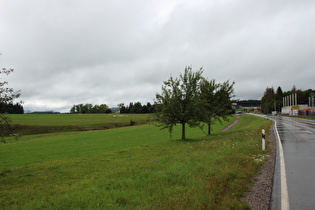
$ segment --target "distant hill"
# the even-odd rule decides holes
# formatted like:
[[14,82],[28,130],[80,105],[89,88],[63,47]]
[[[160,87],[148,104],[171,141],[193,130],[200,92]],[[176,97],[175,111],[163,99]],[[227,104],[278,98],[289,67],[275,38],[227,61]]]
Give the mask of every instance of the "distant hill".
[[60,112],[50,111],[30,111],[25,113],[32,114],[60,114]]

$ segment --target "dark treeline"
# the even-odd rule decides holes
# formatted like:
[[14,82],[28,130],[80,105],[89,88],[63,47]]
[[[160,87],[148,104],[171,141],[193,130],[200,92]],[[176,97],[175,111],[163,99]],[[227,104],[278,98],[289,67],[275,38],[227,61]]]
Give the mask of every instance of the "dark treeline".
[[[70,113],[79,113],[83,114],[88,113],[108,113],[115,112],[115,110],[116,109],[112,110],[105,104],[98,105],[88,104],[79,104],[75,105],[72,105],[74,106],[70,109]],[[155,109],[155,105],[151,105],[149,102],[145,105],[142,105],[141,102],[130,102],[129,105],[124,106],[124,102],[118,105],[118,110],[122,113],[136,113],[134,114],[141,113],[153,113]]]
[[259,107],[261,103],[261,100],[240,100],[238,101],[233,101],[231,102],[236,102],[238,106],[247,107]]
[[24,114],[24,109],[22,105],[18,103],[14,104],[10,103],[0,103],[0,113],[17,114]]
[[281,107],[283,107],[283,97],[291,95],[297,93],[297,98],[298,104],[308,104],[309,97],[311,93],[315,92],[315,90],[310,89],[302,91],[303,90],[297,90],[295,86],[293,86],[291,90],[283,92],[281,87],[279,86],[276,91],[275,91],[273,87],[269,88],[268,86],[266,89],[264,95],[261,100],[261,106],[264,111],[264,113],[270,113],[273,111],[277,111],[281,112]]
[[130,102],[129,106],[126,106],[122,103],[118,105],[121,114],[122,113],[135,113],[133,114],[142,113],[153,113],[155,110],[155,105],[151,105],[149,102],[145,105],[142,105],[141,102],[134,102],[136,103]]
[[110,113],[113,111],[105,104],[98,105],[88,104],[79,104],[77,105],[72,105],[74,106],[70,109],[70,113],[83,113],[81,114],[90,113]]

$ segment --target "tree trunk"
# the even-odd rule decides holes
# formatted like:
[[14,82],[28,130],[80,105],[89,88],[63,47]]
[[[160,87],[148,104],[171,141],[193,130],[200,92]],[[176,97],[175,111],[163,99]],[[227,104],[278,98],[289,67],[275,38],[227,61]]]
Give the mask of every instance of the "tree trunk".
[[211,135],[211,120],[209,120],[207,124],[208,124],[208,135]]
[[182,140],[185,140],[185,123],[182,123]]

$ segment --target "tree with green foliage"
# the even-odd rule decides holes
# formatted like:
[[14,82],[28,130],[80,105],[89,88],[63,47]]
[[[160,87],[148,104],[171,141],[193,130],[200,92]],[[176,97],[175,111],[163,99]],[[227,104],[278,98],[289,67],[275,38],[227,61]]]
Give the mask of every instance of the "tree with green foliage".
[[203,111],[200,117],[201,121],[202,121],[207,124],[208,128],[208,130],[207,134],[210,135],[211,133],[211,126],[214,121],[216,117],[216,113],[217,101],[216,96],[217,98],[216,92],[218,88],[218,84],[215,83],[215,80],[211,80],[209,81],[205,79],[204,78],[200,86],[201,92],[200,96],[202,103],[202,109]]
[[105,104],[98,105],[88,104],[82,105],[84,104],[79,104],[77,105],[72,105],[74,106],[70,109],[70,113],[79,113],[83,114],[88,113],[111,113],[111,109]]
[[202,122],[206,123],[208,127],[208,131],[207,134],[210,135],[211,133],[211,126],[215,120],[221,122],[221,120],[228,121],[228,115],[230,115],[230,111],[232,106],[231,98],[233,97],[234,89],[233,87],[235,83],[227,81],[221,84],[216,84],[215,80],[211,80],[209,81],[204,79],[201,84],[201,94],[200,94],[202,110],[202,114],[200,118]]
[[136,103],[130,102],[129,106],[125,106],[124,103],[117,104],[120,111],[120,113],[128,113],[132,114],[143,113],[153,113],[155,109],[154,105],[151,105],[148,101],[146,105],[142,105],[141,102],[134,102]]
[[[4,81],[2,82],[0,82],[0,104],[13,104],[14,99],[18,98],[20,95],[20,91],[14,91],[14,89],[12,88],[6,87],[8,84],[8,82]],[[0,130],[1,142],[5,143],[5,137],[13,132],[14,127],[11,120],[5,112],[1,112],[3,113],[0,113]],[[3,68],[0,70],[0,74],[3,74],[8,75],[14,71],[13,69],[9,69]],[[23,102],[18,102],[21,103]]]
[[234,98],[234,86],[235,82],[226,81],[221,84],[220,83],[217,91],[216,94],[217,107],[216,105],[216,119],[220,122],[221,119],[225,120],[223,121],[228,121],[228,117],[231,113],[232,107],[232,102],[231,100],[233,96]]
[[200,85],[203,79],[202,74],[204,69],[201,69],[193,73],[192,66],[187,66],[183,75],[181,73],[179,78],[175,78],[171,77],[162,85],[162,94],[156,94],[156,111],[155,116],[157,121],[161,123],[162,129],[166,128],[172,133],[173,128],[177,123],[181,124],[182,128],[182,134],[181,138],[184,140],[186,138],[185,133],[185,127],[187,123],[191,127],[199,125],[200,119],[201,111],[200,92]]
[[281,108],[283,105],[283,92],[280,86],[277,88],[277,89],[275,97],[276,108],[276,112],[277,111],[281,112]]
[[124,104],[125,103],[122,103],[118,104],[118,106],[120,113],[127,113],[127,110]]
[[261,104],[263,112],[263,113],[267,114],[272,112],[270,111],[275,111],[275,109],[274,109],[276,97],[273,87],[269,88],[268,86],[265,91],[264,95],[261,100]]
[[142,106],[141,102],[138,102],[134,103],[131,109],[130,108],[130,113],[141,113]]

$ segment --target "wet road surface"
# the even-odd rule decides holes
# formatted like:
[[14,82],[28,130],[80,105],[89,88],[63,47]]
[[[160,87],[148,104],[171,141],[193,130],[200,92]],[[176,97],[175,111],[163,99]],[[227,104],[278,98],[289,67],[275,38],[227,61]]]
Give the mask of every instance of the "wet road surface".
[[[301,209],[315,209],[315,120],[310,120],[288,117],[273,117],[271,118],[277,121],[277,126],[283,149],[286,173],[287,184],[290,210]],[[271,209],[279,209],[279,204],[273,203]],[[274,187],[274,192],[279,192],[279,188]],[[277,178],[275,175],[275,185],[278,185]]]

